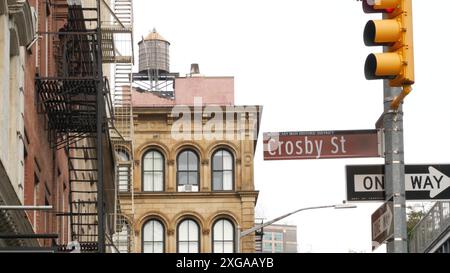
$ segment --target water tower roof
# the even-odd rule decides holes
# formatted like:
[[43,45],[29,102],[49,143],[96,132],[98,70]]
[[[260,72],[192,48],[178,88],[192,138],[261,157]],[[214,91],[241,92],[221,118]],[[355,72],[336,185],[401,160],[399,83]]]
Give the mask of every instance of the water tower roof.
[[154,27],[153,31],[148,34],[144,39],[146,41],[156,40],[163,41],[169,43],[168,41],[157,32],[155,28]]

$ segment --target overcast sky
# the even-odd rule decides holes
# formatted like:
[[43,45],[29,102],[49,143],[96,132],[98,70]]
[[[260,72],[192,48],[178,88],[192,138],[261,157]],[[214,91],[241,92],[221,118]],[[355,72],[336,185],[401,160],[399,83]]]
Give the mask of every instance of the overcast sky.
[[[199,63],[202,74],[209,76],[235,76],[236,105],[264,105],[262,129],[255,161],[255,184],[260,193],[257,209],[258,216],[271,219],[302,207],[340,203],[346,198],[345,166],[356,164],[384,164],[384,159],[328,160],[263,162],[262,132],[367,129],[373,129],[383,110],[382,81],[365,81],[363,67],[367,55],[381,49],[364,47],[362,33],[366,21],[377,16],[364,14],[359,1],[349,0],[300,1],[296,0],[169,0],[159,1],[135,0],[135,43],[155,27],[160,34],[171,42],[171,72],[189,73],[190,63]],[[413,0],[416,80],[413,93],[407,98],[405,105],[405,155],[407,164],[438,163],[449,163],[450,141],[450,125],[447,121],[450,116],[448,79],[450,58],[447,12],[450,8],[449,0]],[[371,215],[382,203],[359,204],[358,209],[342,211],[336,210],[319,210],[300,213],[282,222],[298,226],[299,252],[371,252]],[[377,252],[386,251],[384,247]]]

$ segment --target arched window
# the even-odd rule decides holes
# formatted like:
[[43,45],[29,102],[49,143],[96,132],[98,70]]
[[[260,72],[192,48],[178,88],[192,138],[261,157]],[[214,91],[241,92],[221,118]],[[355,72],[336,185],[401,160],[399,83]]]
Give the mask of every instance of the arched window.
[[177,240],[178,240],[177,245],[178,253],[200,253],[200,230],[198,224],[193,220],[188,219],[183,221],[178,225]]
[[119,192],[129,192],[131,187],[131,178],[130,173],[131,173],[130,169],[131,167],[130,160],[131,160],[129,155],[127,151],[123,149],[120,148],[116,150],[116,155],[118,167],[117,171]]
[[213,191],[232,191],[234,187],[234,159],[232,154],[229,151],[221,149],[214,153],[212,161],[212,185]]
[[155,150],[151,150],[146,153],[143,158],[143,191],[148,192],[160,192],[164,191],[164,156],[159,152]]
[[226,219],[220,219],[214,224],[213,229],[213,253],[233,253],[234,251],[235,232],[233,223]]
[[164,237],[165,232],[164,225],[160,221],[156,220],[150,220],[144,225],[142,233],[143,242],[142,243],[142,253],[164,253],[165,239],[165,235]]
[[199,159],[196,153],[192,151],[188,150],[179,154],[177,162],[177,184],[179,192],[199,192]]

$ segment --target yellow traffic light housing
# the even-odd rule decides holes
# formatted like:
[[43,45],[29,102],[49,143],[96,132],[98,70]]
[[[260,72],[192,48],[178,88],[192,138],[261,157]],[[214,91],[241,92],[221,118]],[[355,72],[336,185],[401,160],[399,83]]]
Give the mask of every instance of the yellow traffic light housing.
[[[363,0],[363,9],[365,13],[380,13],[384,14],[383,20],[372,20],[367,23],[364,32],[364,41],[367,46],[385,46],[387,49],[382,53],[370,54],[367,58],[365,65],[365,75],[368,80],[384,79],[389,80],[391,87],[404,87],[404,91],[400,97],[403,98],[411,91],[411,85],[414,84],[414,64],[413,41],[412,6],[412,0]],[[393,107],[397,108],[401,102],[393,102]]]

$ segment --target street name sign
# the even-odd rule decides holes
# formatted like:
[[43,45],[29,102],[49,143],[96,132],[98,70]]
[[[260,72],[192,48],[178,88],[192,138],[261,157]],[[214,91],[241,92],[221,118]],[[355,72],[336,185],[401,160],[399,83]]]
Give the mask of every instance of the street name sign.
[[[429,201],[450,200],[450,165],[405,165],[405,177],[406,201]],[[386,201],[385,190],[385,169],[384,165],[367,165],[365,166],[347,166],[347,200],[351,202],[366,201]]]
[[394,234],[394,225],[393,220],[394,222],[393,211],[393,202],[389,201],[382,205],[377,211],[373,213],[371,218],[372,220],[372,250],[375,250],[384,243],[388,240],[392,238]]
[[379,131],[375,130],[357,130],[353,131],[328,131],[300,132],[264,133],[264,160],[297,160],[320,159],[358,158],[381,157],[381,149]]

